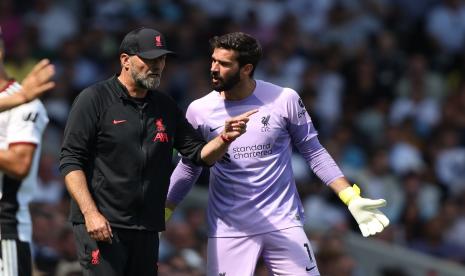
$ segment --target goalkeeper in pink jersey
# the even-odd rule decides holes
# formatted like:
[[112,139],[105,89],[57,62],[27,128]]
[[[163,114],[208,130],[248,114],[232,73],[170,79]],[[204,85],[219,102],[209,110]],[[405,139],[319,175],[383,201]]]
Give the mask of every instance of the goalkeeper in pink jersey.
[[[372,200],[361,197],[359,187],[350,185],[333,159],[319,142],[317,133],[302,101],[296,91],[252,78],[262,53],[261,47],[256,39],[244,33],[236,32],[212,38],[210,42],[212,51],[211,74],[212,92],[190,104],[186,116],[188,120],[207,141],[221,133],[224,120],[252,109],[260,110],[249,121],[246,134],[230,142],[227,152],[223,159],[210,168],[210,179],[207,217],[208,229],[207,275],[247,276],[253,275],[257,260],[261,255],[266,265],[273,275],[319,275],[312,248],[303,228],[303,207],[296,187],[291,164],[292,146],[296,147],[316,175],[337,194],[348,207],[365,237],[381,232],[389,223],[388,218],[377,209],[387,204],[384,199]],[[202,169],[186,159],[182,159],[173,172],[166,205],[166,220],[195,183]]]

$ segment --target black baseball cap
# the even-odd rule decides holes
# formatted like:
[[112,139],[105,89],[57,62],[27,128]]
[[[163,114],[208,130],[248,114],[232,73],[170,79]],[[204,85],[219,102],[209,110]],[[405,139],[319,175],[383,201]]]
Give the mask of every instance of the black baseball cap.
[[166,48],[166,41],[163,35],[159,31],[149,28],[143,27],[132,31],[127,34],[126,35],[121,43],[119,51],[121,55],[121,53],[125,53],[131,55],[136,55],[142,58],[147,59],[154,59],[166,54],[175,54]]

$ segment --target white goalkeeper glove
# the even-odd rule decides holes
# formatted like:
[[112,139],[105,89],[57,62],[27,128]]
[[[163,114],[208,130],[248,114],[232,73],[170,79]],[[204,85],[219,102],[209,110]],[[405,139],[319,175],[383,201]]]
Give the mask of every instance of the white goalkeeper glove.
[[359,226],[361,232],[364,237],[367,237],[383,231],[383,229],[389,225],[389,220],[378,208],[382,207],[386,205],[386,201],[383,199],[379,199],[375,200],[364,198],[360,196],[360,189],[355,183],[352,187],[345,188],[345,189],[338,193],[339,198],[347,205],[350,212],[357,222]]

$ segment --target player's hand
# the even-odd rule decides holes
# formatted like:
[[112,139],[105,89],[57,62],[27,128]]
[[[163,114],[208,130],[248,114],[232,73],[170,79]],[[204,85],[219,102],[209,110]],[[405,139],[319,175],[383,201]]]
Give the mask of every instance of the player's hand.
[[355,185],[345,189],[339,193],[339,196],[343,202],[347,204],[348,208],[358,224],[361,232],[364,237],[367,237],[374,234],[382,232],[389,224],[389,220],[378,208],[382,207],[386,205],[386,201],[383,199],[379,199],[375,200],[364,198],[360,196],[360,191],[359,186]]
[[21,92],[27,103],[28,102],[38,97],[48,90],[52,89],[55,85],[55,82],[51,81],[51,79],[55,73],[55,69],[48,59],[43,59],[38,63],[37,63],[29,74],[25,78],[21,83],[22,87],[22,91]]
[[244,133],[246,132],[247,124],[251,115],[257,113],[259,109],[255,109],[246,112],[242,114],[231,118],[225,121],[225,125],[223,133],[221,134],[225,141],[226,140],[233,141]]
[[110,224],[107,220],[101,213],[97,211],[93,211],[88,213],[84,215],[86,228],[88,233],[89,233],[90,237],[97,241],[105,241],[111,243],[113,235]]

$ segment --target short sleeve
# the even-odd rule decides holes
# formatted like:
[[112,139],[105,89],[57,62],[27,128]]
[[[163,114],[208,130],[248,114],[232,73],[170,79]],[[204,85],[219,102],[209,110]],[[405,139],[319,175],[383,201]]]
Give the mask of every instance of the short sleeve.
[[10,117],[6,135],[8,144],[25,143],[40,144],[41,138],[49,120],[45,109],[39,100],[35,100],[33,101],[10,110]]

